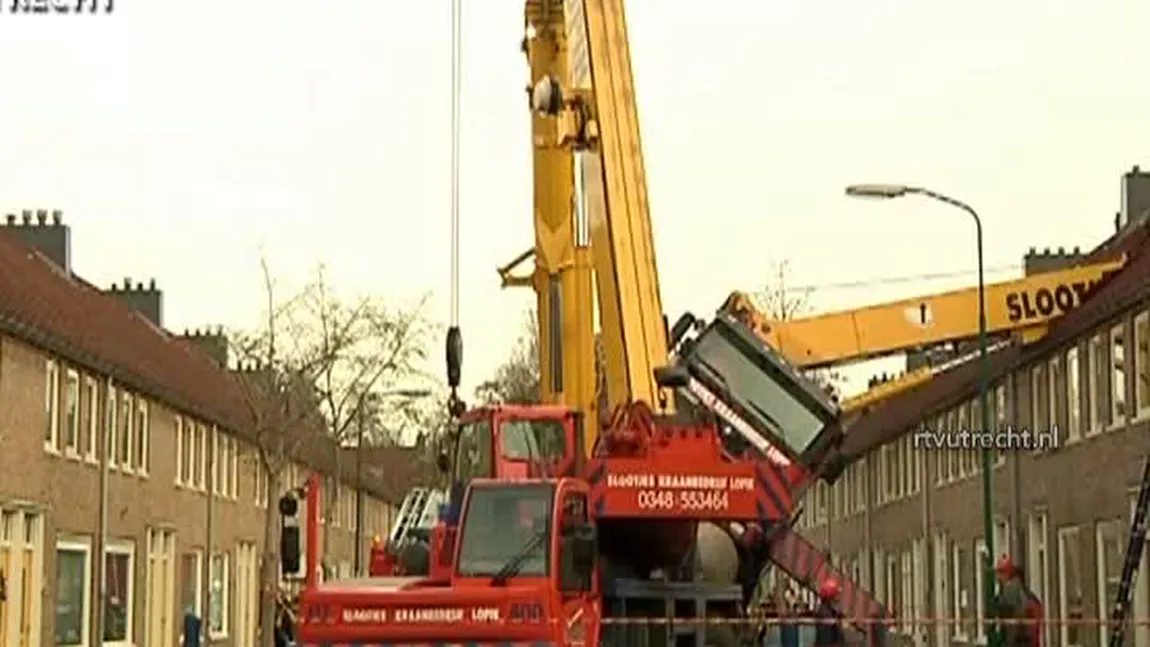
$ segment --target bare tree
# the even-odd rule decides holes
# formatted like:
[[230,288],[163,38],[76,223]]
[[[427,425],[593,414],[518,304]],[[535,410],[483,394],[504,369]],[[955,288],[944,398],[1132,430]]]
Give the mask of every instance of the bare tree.
[[[498,367],[493,377],[477,386],[475,396],[478,401],[485,404],[506,403],[524,404],[539,403],[541,396],[538,328],[534,308],[524,312],[521,333],[510,357]],[[606,407],[606,363],[605,350],[600,335],[596,334],[594,342],[596,355],[595,364],[597,391],[601,407]]]
[[[811,314],[813,308],[811,303],[812,289],[808,287],[795,287],[790,284],[790,266],[788,260],[772,264],[768,274],[767,281],[761,289],[752,295],[759,310],[771,318],[784,321]],[[807,376],[821,386],[836,399],[841,397],[841,389],[845,379],[841,373],[832,369],[816,369],[805,372]]]
[[[267,475],[268,500],[275,502],[284,491],[301,484],[282,482],[288,466],[303,450],[330,449],[338,466],[338,448],[376,393],[415,373],[417,363],[426,357],[428,327],[419,310],[394,312],[373,298],[344,303],[334,295],[321,268],[302,290],[282,301],[266,260],[260,260],[265,296],[265,318],[258,330],[232,335],[232,347],[238,361],[237,379],[250,426],[248,433],[255,446],[257,468]],[[278,587],[279,517],[273,507],[267,515],[264,532],[265,556],[261,569],[261,646],[273,647]]]
[[497,368],[493,377],[476,387],[476,399],[485,404],[504,403],[527,404],[540,402],[540,392],[539,340],[534,310],[529,310],[524,313],[521,334],[509,358]]

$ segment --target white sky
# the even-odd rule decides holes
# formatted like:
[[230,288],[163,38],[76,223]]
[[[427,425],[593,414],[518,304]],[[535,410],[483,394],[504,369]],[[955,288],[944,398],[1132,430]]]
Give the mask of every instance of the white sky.
[[[794,283],[818,284],[973,269],[973,228],[963,214],[926,202],[871,203],[846,200],[841,189],[851,182],[883,181],[925,184],[969,201],[984,214],[988,266],[1016,265],[1027,246],[1094,245],[1111,232],[1121,173],[1139,161],[1150,167],[1150,85],[1145,82],[1150,43],[1138,29],[1150,23],[1150,4],[1142,0],[795,1],[727,0],[630,0],[629,19],[664,303],[672,319],[686,309],[709,314],[731,289],[758,287],[773,262],[790,260]],[[109,16],[0,16],[0,55],[5,104],[0,109],[0,210],[58,206],[72,226],[75,269],[97,284],[155,277],[165,291],[166,323],[172,330],[204,324],[253,325],[259,313],[258,254],[262,247],[285,280],[300,280],[318,260],[328,263],[341,289],[413,300],[430,291],[432,318],[447,323],[450,0],[244,0],[126,0]],[[505,357],[519,330],[530,293],[500,291],[494,268],[531,245],[531,195],[521,2],[466,2],[463,173],[462,311],[467,386],[480,382]],[[818,308],[843,308],[967,283],[970,276],[954,281],[901,283],[815,293]],[[431,371],[443,371],[438,341]]]

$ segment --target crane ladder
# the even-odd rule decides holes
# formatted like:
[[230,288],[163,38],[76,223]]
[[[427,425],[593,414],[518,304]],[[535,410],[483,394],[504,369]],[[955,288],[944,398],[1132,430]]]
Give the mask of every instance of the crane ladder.
[[425,510],[429,498],[431,494],[427,488],[417,487],[411,489],[406,495],[401,505],[397,520],[390,533],[389,540],[392,544],[402,543],[412,529],[418,527]]
[[1144,550],[1147,530],[1147,517],[1150,506],[1150,454],[1145,460],[1139,493],[1133,519],[1116,602],[1110,619],[1111,625],[1109,647],[1121,647],[1124,643],[1127,619],[1131,602],[1133,588]]

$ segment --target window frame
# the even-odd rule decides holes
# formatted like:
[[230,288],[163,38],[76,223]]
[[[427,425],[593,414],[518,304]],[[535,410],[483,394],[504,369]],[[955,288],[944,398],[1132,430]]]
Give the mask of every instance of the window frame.
[[[91,617],[93,606],[92,594],[93,572],[93,552],[91,539],[84,537],[59,536],[56,540],[53,556],[57,571],[56,577],[59,578],[59,554],[61,550],[82,553],[84,558],[83,589],[81,599],[82,603],[81,618],[81,642],[72,644],[60,644],[64,647],[85,647],[91,644]],[[58,627],[56,612],[54,608],[53,613],[53,624]],[[57,591],[58,582],[52,582],[52,588]],[[53,631],[53,641],[59,638]]]
[[[1059,596],[1058,612],[1059,642],[1060,647],[1081,647],[1081,643],[1070,643],[1070,624],[1065,621],[1069,619],[1070,607],[1068,596],[1070,582],[1067,571],[1067,549],[1069,542],[1067,538],[1073,535],[1074,549],[1077,553],[1080,547],[1081,531],[1082,526],[1073,525],[1057,528],[1055,536],[1058,557],[1056,571]],[[1081,553],[1075,557],[1079,570],[1086,566],[1081,563]]]
[[211,554],[209,562],[207,586],[211,589],[215,575],[216,559],[221,558],[222,578],[222,583],[221,587],[222,595],[218,596],[212,591],[209,597],[209,604],[216,604],[218,599],[221,610],[221,627],[218,631],[213,625],[212,609],[210,605],[205,616],[208,637],[212,640],[227,639],[230,634],[230,603],[231,551],[218,551]]
[[209,435],[210,429],[205,425],[197,422],[195,426],[195,432],[194,436],[197,450],[195,455],[198,459],[198,464],[193,465],[193,469],[196,480],[196,488],[199,492],[207,493],[208,489],[208,463]]
[[[1045,510],[1028,514],[1027,519],[1027,585],[1044,601],[1050,600],[1050,579],[1049,574],[1052,556],[1049,544],[1049,516]],[[1041,558],[1042,569],[1035,568]],[[1047,618],[1050,610],[1046,607]],[[1040,575],[1041,581],[1036,580]]]
[[[69,367],[65,372],[65,379],[63,383],[64,395],[61,412],[63,424],[60,429],[60,446],[65,456],[75,459],[80,457],[80,430],[81,395],[80,386],[81,382],[79,372]],[[71,434],[71,442],[69,442],[69,434]]]
[[1124,561],[1123,526],[1120,519],[1104,519],[1094,524],[1095,571],[1098,626],[1100,645],[1109,645],[1109,625],[1110,613],[1114,604],[1107,590],[1108,579],[1107,572],[1110,565],[1106,563],[1104,541],[1104,529],[1112,529],[1117,546],[1116,555],[1119,569]]
[[1082,412],[1081,363],[1079,348],[1075,345],[1067,349],[1064,354],[1066,368],[1065,373],[1065,394],[1067,405],[1066,443],[1069,444],[1077,442],[1082,439],[1084,433]]
[[[1120,322],[1110,327],[1107,337],[1108,344],[1109,394],[1109,414],[1108,429],[1115,429],[1123,426],[1126,422],[1130,407],[1128,402],[1127,391],[1129,377],[1126,339],[1125,322]],[[1122,357],[1117,358],[1120,349]]]
[[[1003,381],[999,383],[994,387],[992,395],[994,429],[992,431],[996,436],[1008,430],[1009,426],[1007,382]],[[993,453],[993,468],[1002,467],[1006,462],[1006,455],[1004,451],[998,450]]]
[[985,584],[985,573],[982,567],[989,555],[988,547],[984,538],[979,537],[974,540],[972,545],[973,565],[974,613],[975,620],[973,642],[977,644],[987,644],[985,597],[984,590]]
[[954,621],[950,637],[952,641],[965,642],[970,639],[963,622],[962,606],[962,596],[964,584],[961,561],[962,545],[956,541],[950,545],[950,575],[952,583],[951,590],[951,614]]
[[[113,556],[126,556],[128,561],[126,587],[127,587],[125,639],[119,641],[105,640],[101,643],[106,647],[133,647],[135,643],[134,638],[135,622],[136,570],[136,546],[133,541],[125,540],[110,539],[105,552],[105,563],[102,573],[104,589],[109,590],[106,580],[110,571],[106,566],[107,558]],[[108,627],[104,625],[104,632]]]
[[87,406],[88,412],[87,425],[87,443],[81,448],[84,459],[88,462],[94,464],[98,463],[98,450],[101,437],[100,431],[101,425],[100,393],[98,381],[94,377],[86,376],[84,385],[87,396]]
[[[177,602],[179,613],[178,617],[183,617],[187,611],[183,604],[184,585],[183,576],[183,569],[184,559],[190,555],[193,559],[193,565],[194,591],[192,609],[193,614],[200,619],[204,618],[203,612],[204,590],[204,550],[197,548],[193,548],[178,554],[179,565],[178,569],[180,581],[179,598]],[[183,644],[183,624],[180,622],[180,644]]]
[[135,440],[134,420],[135,415],[134,398],[130,392],[122,389],[119,403],[121,408],[119,413],[121,426],[119,433],[121,434],[117,448],[117,463],[123,472],[130,473],[135,470],[132,463]]
[[173,418],[173,426],[175,441],[175,447],[174,458],[175,456],[174,477],[173,481],[176,488],[184,487],[183,478],[184,442],[184,437],[183,430],[184,422],[183,417],[176,414]]
[[150,470],[150,450],[151,412],[149,404],[143,397],[136,397],[134,413],[135,419],[135,443],[133,447],[133,466],[137,474],[142,477],[148,477]]
[[1089,338],[1086,345],[1088,362],[1087,369],[1088,415],[1085,436],[1090,437],[1101,433],[1104,429],[1101,413],[1102,381],[1100,371],[1104,370],[1100,365],[1102,350],[1102,334],[1095,334]]
[[1137,314],[1133,320],[1133,351],[1134,407],[1135,421],[1150,418],[1150,309]]
[[45,364],[45,379],[44,390],[45,400],[44,404],[45,424],[44,448],[47,452],[58,455],[60,454],[60,365],[55,359],[46,359]]
[[109,469],[113,468],[117,465],[116,460],[118,452],[118,426],[119,400],[116,388],[109,386],[106,390],[104,399],[105,409],[103,419],[105,430],[103,441],[104,462]]
[[1061,422],[1058,403],[1060,399],[1056,395],[1064,391],[1061,387],[1064,369],[1061,362],[1062,354],[1058,352],[1048,360],[1046,369],[1047,373],[1047,428],[1034,431],[1038,432],[1058,429]]

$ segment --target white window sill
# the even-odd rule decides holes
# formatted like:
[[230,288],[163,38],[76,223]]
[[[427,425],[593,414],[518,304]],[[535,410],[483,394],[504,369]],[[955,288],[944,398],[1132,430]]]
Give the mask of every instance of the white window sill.
[[208,632],[208,639],[212,641],[223,640],[227,639],[229,637],[229,633],[226,631],[220,633]]
[[86,463],[97,467],[99,463],[97,459],[94,455],[87,455],[84,460]]
[[45,452],[56,456],[60,456],[60,451],[55,445],[55,443],[45,442],[44,445],[44,450]]

